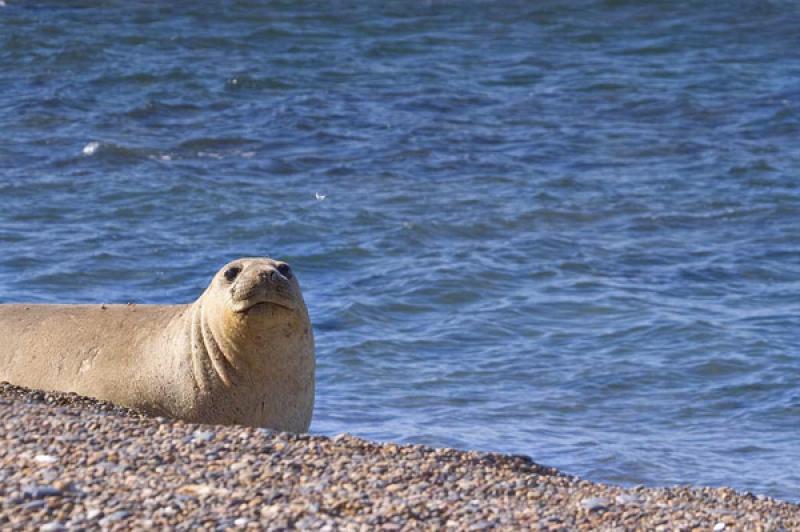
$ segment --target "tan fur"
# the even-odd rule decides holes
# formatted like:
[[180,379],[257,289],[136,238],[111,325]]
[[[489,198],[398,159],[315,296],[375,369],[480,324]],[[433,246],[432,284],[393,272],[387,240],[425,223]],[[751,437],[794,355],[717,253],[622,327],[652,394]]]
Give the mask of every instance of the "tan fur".
[[[284,276],[277,268],[287,269],[284,263],[264,258],[246,258],[231,262],[216,274],[206,290],[195,303],[184,305],[58,305],[0,304],[0,380],[32,388],[69,392],[102,399],[150,413],[203,423],[240,424],[297,432],[308,431],[313,409],[315,360],[313,333],[298,282],[291,272]],[[232,268],[240,271],[231,282],[225,275]]]

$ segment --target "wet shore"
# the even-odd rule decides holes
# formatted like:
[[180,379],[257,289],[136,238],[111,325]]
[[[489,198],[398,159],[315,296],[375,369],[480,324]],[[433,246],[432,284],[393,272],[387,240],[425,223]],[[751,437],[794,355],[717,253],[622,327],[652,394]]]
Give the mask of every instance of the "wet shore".
[[531,528],[546,530],[775,530],[800,528],[800,505],[723,488],[624,488],[589,482],[537,464],[526,457],[408,445],[380,444],[345,435],[332,438],[281,433],[249,428],[197,425],[146,416],[108,404],[76,396],[31,391],[0,383],[0,529],[38,529],[42,530],[159,528],[204,529],[268,528],[272,529],[357,530]]

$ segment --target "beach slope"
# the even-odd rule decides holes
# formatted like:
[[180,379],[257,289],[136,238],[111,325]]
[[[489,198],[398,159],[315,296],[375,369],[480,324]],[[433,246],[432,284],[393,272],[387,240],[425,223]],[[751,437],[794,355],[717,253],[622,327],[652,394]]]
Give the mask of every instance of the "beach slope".
[[346,435],[331,438],[238,427],[198,425],[145,416],[109,404],[75,396],[32,391],[0,383],[0,528],[54,530],[103,527],[113,529],[168,527],[215,529],[241,528],[358,530],[528,528],[547,530],[629,530],[775,530],[800,528],[800,506],[723,488],[623,488],[589,482],[534,463],[527,457],[433,448],[416,445],[379,444]]

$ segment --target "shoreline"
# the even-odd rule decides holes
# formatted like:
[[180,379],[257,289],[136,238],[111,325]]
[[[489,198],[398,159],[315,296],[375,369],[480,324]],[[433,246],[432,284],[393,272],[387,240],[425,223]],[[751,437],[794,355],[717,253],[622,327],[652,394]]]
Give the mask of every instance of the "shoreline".
[[68,394],[33,391],[2,383],[0,387],[0,422],[4,428],[0,448],[0,528],[55,530],[102,527],[112,529],[158,527],[357,530],[531,528],[546,530],[660,530],[775,530],[800,528],[800,505],[730,489],[701,487],[626,488],[587,481],[538,464],[528,457],[414,445],[371,442],[345,434],[334,437],[281,433],[247,427],[199,425],[148,416],[103,402]]

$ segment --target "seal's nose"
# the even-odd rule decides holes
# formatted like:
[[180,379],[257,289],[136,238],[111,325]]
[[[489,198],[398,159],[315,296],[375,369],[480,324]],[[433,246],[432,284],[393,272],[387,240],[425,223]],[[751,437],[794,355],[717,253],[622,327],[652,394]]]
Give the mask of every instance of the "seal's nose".
[[289,265],[283,262],[281,262],[274,265],[266,266],[259,273],[263,280],[269,280],[275,282],[287,282],[292,278],[293,274]]
[[269,266],[270,267],[265,267],[258,272],[258,279],[261,284],[282,284],[287,282],[288,278],[277,268]]
[[266,267],[259,270],[257,275],[258,281],[262,284],[273,282],[276,278],[276,272],[272,267]]

